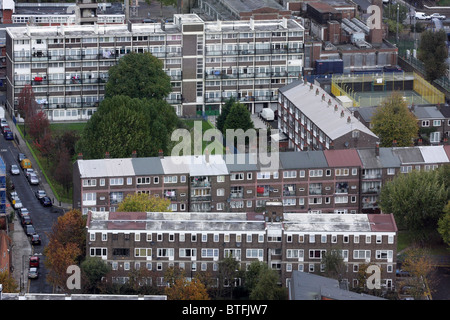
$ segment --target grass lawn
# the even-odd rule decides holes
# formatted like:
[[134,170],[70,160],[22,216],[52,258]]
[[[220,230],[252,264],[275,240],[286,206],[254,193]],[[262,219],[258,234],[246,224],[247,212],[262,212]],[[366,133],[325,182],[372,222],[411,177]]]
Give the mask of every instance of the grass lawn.
[[[67,192],[53,177],[51,168],[55,165],[49,162],[48,162],[46,158],[42,157],[39,151],[33,144],[31,140],[31,136],[27,134],[26,138],[29,147],[32,153],[37,161],[41,171],[43,172],[44,176],[52,189],[54,194],[58,201],[72,203],[72,189]],[[50,125],[52,132],[60,132],[74,130],[72,131],[77,131],[81,134],[82,131],[86,124],[87,123],[54,123]],[[23,138],[24,125],[19,123],[18,127],[21,134]]]
[[[203,133],[209,129],[214,128],[213,124],[208,121],[197,119],[193,120],[182,120],[182,122],[186,125],[187,129],[191,132],[191,137],[192,147],[191,151],[193,155],[194,132],[193,131],[195,122],[197,121],[201,121],[202,123],[202,152],[204,152],[205,148],[212,142],[208,141],[203,141]],[[225,149],[224,147],[222,153],[225,154]],[[211,154],[215,154],[214,149]]]

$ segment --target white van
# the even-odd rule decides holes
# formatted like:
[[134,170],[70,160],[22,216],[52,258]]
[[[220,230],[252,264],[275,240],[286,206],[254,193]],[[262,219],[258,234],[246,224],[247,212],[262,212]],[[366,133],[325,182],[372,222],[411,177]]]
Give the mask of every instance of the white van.
[[267,121],[273,121],[274,119],[274,111],[272,109],[268,108],[263,108],[263,110],[261,112],[261,117]]
[[415,18],[419,20],[429,20],[430,18],[431,17],[422,12],[416,12],[415,14]]

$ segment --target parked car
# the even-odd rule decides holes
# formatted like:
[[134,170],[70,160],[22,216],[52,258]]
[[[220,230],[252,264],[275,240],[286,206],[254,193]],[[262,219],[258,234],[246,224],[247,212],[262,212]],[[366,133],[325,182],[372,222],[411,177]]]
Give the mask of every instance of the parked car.
[[24,230],[27,236],[31,237],[34,234],[36,234],[36,232],[33,226],[34,225],[25,225],[24,228]]
[[28,180],[31,185],[38,185],[39,183],[39,181],[36,175],[37,174],[32,173],[28,175]]
[[25,216],[29,215],[29,212],[27,208],[23,207],[19,209],[18,208],[18,213],[20,218],[22,219],[23,216]]
[[32,221],[30,216],[28,215],[24,215],[21,219],[22,226],[28,225],[32,225]]
[[25,175],[28,179],[28,175],[36,172],[33,171],[35,170],[31,168],[27,168],[25,169],[24,170]]
[[30,268],[29,269],[28,274],[28,278],[30,279],[34,279],[38,278],[39,274],[38,273],[38,269],[34,267]]
[[35,193],[36,198],[39,199],[44,197],[47,196],[45,191],[43,190],[37,190]]
[[5,118],[1,118],[1,119],[0,123],[1,127],[8,126],[8,123],[6,119]]
[[22,208],[23,206],[23,205],[20,199],[18,197],[17,199],[13,199],[12,204],[15,210],[16,208],[16,210]]
[[22,160],[26,159],[26,158],[25,154],[21,153],[19,153],[18,156],[18,161],[20,164]]
[[430,19],[436,18],[440,20],[445,20],[446,18],[446,16],[444,15],[442,15],[438,13],[434,13],[430,15]]
[[8,198],[10,202],[11,202],[16,199],[19,199],[18,193],[15,191],[8,193]]
[[5,139],[8,140],[13,140],[14,138],[13,133],[10,131],[5,131],[4,134],[3,133]]
[[11,130],[9,126],[10,125],[4,125],[6,126],[1,126],[1,129],[2,133],[3,133],[8,130],[11,131]]
[[13,175],[19,175],[20,173],[19,167],[17,165],[13,164],[12,166],[11,164],[10,173]]
[[428,15],[423,12],[416,12],[415,14],[415,18],[419,20],[429,20],[431,19],[429,15]]
[[34,245],[41,245],[41,239],[39,235],[37,234],[35,234],[31,236],[31,244]]
[[50,198],[47,196],[40,198],[39,200],[41,204],[45,207],[48,206],[52,206],[52,202]]
[[34,267],[38,268],[40,263],[40,258],[37,256],[31,256],[29,259],[29,265],[30,267]]

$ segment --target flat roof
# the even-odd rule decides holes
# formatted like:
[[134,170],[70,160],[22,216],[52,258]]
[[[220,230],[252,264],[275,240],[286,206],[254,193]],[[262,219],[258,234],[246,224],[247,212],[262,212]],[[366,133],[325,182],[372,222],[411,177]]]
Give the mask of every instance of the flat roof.
[[327,232],[397,232],[397,227],[392,214],[332,214],[328,213],[324,214],[311,214],[285,213],[283,222],[286,232],[303,232],[307,233],[314,232],[320,233]]

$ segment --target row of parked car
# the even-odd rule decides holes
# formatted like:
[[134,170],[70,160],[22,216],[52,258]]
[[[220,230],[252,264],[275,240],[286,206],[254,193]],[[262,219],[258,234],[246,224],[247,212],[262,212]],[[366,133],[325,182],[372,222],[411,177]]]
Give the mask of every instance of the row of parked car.
[[0,122],[1,131],[3,135],[6,140],[12,140],[14,139],[13,134],[6,119],[4,118],[2,118]]
[[415,18],[419,20],[430,20],[434,18],[435,19],[442,20],[446,20],[446,16],[438,13],[434,13],[430,15],[425,14],[427,13],[421,12],[415,12]]
[[[33,226],[33,222],[28,209],[23,204],[18,194],[12,185],[12,191],[8,193],[8,198],[12,206],[16,210],[22,226],[25,233],[29,239],[32,245],[41,245],[41,238]],[[10,174],[15,176],[20,175],[22,171],[30,185],[39,185],[39,180],[32,167],[31,162],[23,153],[19,153],[17,159],[20,164],[20,166],[16,164],[11,164],[10,169]],[[28,278],[33,279],[38,278],[39,257],[35,256],[30,257],[30,262],[28,274]],[[51,199],[46,194],[45,190],[35,190],[35,198],[44,206],[52,206]]]

